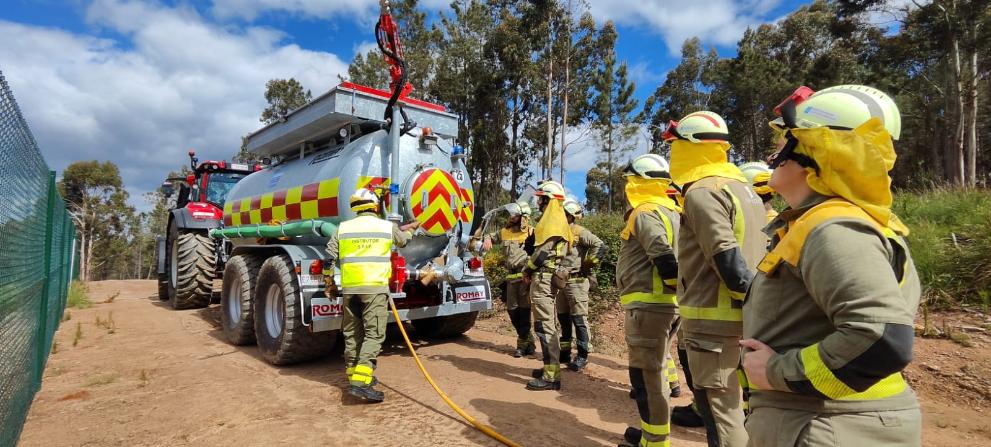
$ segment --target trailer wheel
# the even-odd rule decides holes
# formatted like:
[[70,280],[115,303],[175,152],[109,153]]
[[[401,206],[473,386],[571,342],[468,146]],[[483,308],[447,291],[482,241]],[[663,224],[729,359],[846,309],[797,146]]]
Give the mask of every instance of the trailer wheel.
[[302,323],[302,313],[305,309],[300,309],[298,282],[295,277],[294,269],[289,258],[281,255],[270,257],[260,267],[254,297],[254,324],[255,336],[262,356],[270,363],[276,365],[285,365],[299,362],[327,354],[334,348],[337,338],[337,331],[331,331],[312,333]]
[[253,300],[256,282],[262,260],[256,256],[248,254],[231,257],[225,266],[222,292],[220,300],[221,308],[221,323],[226,338],[232,345],[245,345],[255,342],[254,325],[254,307]]
[[168,289],[173,308],[177,310],[207,306],[210,302],[215,274],[216,254],[213,241],[203,232],[193,232],[181,231],[173,224],[170,228],[169,237],[167,243],[169,251],[166,259],[168,278]]
[[422,319],[411,321],[418,334],[428,338],[435,338],[439,339],[456,337],[462,335],[473,327],[478,315],[478,311],[460,314]]

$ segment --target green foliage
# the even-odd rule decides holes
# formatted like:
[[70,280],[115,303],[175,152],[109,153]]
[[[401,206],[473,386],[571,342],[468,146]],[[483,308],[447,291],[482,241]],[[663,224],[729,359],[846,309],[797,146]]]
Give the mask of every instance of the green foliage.
[[897,194],[893,209],[911,230],[908,240],[919,275],[924,288],[924,299],[932,300],[936,308],[955,306],[962,304],[985,305],[984,299],[991,291],[991,192],[984,190],[965,190],[940,188],[930,191]]
[[[69,308],[85,309],[90,307],[92,303],[89,298],[88,293],[89,291],[86,283],[79,281],[72,281],[68,290],[66,307]],[[67,310],[65,320],[68,321],[71,317]]]
[[303,85],[293,78],[288,79],[271,79],[266,84],[265,98],[269,105],[261,114],[260,121],[266,124],[272,123],[284,118],[289,112],[302,106],[312,99],[312,93],[308,90],[304,90]]

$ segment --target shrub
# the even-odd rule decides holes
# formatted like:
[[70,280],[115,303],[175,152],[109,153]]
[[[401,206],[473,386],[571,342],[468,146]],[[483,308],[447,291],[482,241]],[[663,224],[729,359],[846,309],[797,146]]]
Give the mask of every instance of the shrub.
[[72,307],[79,309],[85,309],[91,306],[92,304],[88,296],[88,286],[83,281],[71,281],[67,295],[67,308]]
[[984,190],[967,190],[939,188],[923,192],[904,192],[896,194],[893,209],[911,230],[908,241],[924,291],[924,299],[931,300],[935,307],[942,308],[964,304],[981,304],[987,309],[991,292],[991,192]]

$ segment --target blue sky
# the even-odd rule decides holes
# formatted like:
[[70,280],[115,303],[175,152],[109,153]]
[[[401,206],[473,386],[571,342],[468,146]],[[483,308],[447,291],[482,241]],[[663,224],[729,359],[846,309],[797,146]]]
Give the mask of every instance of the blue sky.
[[[51,167],[59,171],[75,160],[112,160],[120,166],[133,205],[148,209],[140,195],[157,187],[164,175],[182,161],[187,150],[194,147],[203,159],[229,158],[240,144],[240,136],[259,127],[257,118],[264,106],[264,81],[274,77],[295,77],[316,94],[332,87],[357,52],[373,44],[372,26],[379,10],[377,0],[246,0],[176,1],[98,0],[4,0],[0,15],[0,65]],[[589,0],[590,10],[599,22],[615,20],[619,33],[617,48],[620,59],[628,61],[641,103],[678,61],[678,51],[685,38],[695,36],[729,57],[746,27],[776,20],[803,3],[795,0]],[[581,198],[584,194],[584,172],[596,159],[593,140],[574,145],[574,156],[568,159],[566,185]],[[449,10],[448,0],[422,0],[421,6],[431,11]]]

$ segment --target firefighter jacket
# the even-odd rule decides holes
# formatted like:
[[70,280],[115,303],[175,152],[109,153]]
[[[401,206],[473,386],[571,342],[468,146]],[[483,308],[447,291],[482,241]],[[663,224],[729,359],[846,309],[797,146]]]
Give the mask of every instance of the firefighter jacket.
[[849,201],[815,194],[800,207],[784,211],[766,230],[771,237],[771,250],[758,266],[759,271],[744,306],[744,336],[762,341],[778,352],[767,364],[767,376],[774,390],[752,390],[751,407],[766,406],[822,412],[861,412],[917,408],[917,401],[900,372],[912,359],[913,323],[921,292],[919,279],[904,238]]
[[524,244],[527,238],[532,235],[532,228],[528,227],[524,228],[520,226],[513,226],[503,228],[489,235],[493,244],[501,244],[504,256],[504,266],[508,272],[506,279],[511,280],[521,278],[523,269],[526,265],[528,258],[527,254],[524,249]]
[[620,236],[622,240],[616,267],[616,279],[622,305],[627,309],[639,308],[669,313],[678,313],[678,303],[675,292],[679,266],[674,252],[679,231],[679,217],[676,211],[657,204],[648,202],[639,205],[628,213],[626,219],[627,224]]
[[746,182],[721,176],[708,176],[688,185],[685,192],[685,203],[678,240],[679,281],[677,294],[679,298],[684,331],[721,336],[739,337],[742,333],[742,303],[757,265],[765,253],[767,237],[762,230],[766,223],[766,214],[762,201]]
[[591,269],[598,265],[605,253],[605,246],[602,240],[597,236],[587,229],[574,222],[571,226],[571,232],[575,240],[567,254],[562,261],[562,266],[568,269],[572,278],[578,279],[587,277]]

